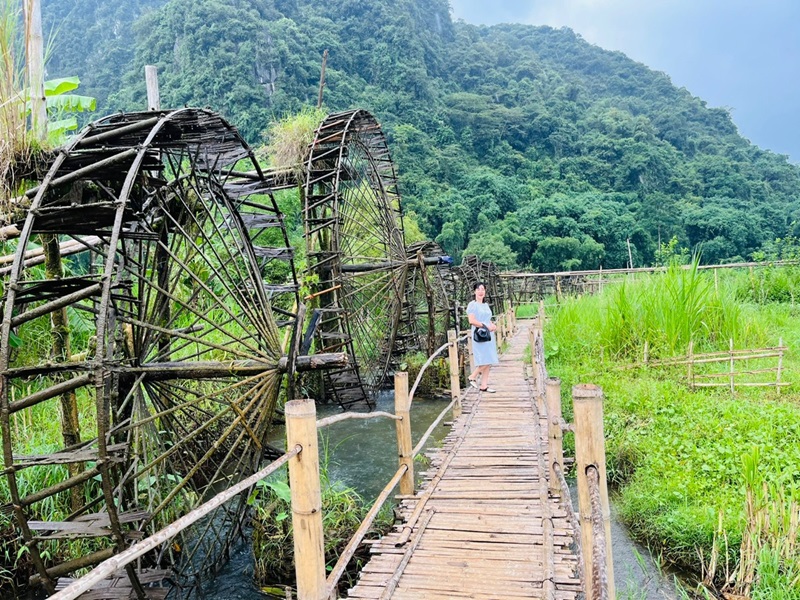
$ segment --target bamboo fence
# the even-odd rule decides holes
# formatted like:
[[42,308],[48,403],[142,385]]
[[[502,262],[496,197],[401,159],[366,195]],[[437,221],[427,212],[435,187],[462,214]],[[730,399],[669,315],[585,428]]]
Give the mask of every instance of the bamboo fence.
[[[685,366],[688,386],[693,390],[700,388],[729,388],[732,393],[739,387],[775,387],[778,393],[792,382],[783,381],[784,373],[784,356],[788,348],[781,337],[777,346],[753,349],[735,349],[733,339],[729,340],[729,350],[701,353],[694,353],[694,342],[689,343],[686,356],[657,360],[649,360],[649,344],[645,342],[642,362],[624,368]],[[726,370],[700,371],[707,365],[724,365]],[[765,376],[775,373],[773,377],[766,381]],[[765,365],[765,361],[771,361],[775,359],[774,364]]]

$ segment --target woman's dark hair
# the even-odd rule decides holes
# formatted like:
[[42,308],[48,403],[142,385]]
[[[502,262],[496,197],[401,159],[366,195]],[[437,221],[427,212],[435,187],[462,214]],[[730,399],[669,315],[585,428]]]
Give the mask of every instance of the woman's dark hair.
[[473,287],[473,291],[476,291],[480,286],[486,287],[485,283],[481,281],[477,281],[474,285]]

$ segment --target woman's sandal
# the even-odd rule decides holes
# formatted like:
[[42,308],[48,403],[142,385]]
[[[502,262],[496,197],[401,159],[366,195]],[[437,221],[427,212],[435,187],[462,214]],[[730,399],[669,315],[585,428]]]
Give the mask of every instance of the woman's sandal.
[[469,385],[476,389],[479,389],[477,382],[477,380],[472,378],[468,378],[469,382]]
[[488,388],[479,388],[481,392],[490,393],[496,393],[496,390],[492,388]]

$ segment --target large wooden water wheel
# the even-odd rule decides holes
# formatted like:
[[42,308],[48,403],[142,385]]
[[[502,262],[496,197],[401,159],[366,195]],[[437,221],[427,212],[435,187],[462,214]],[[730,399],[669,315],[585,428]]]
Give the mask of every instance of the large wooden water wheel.
[[437,243],[428,241],[411,244],[407,249],[407,258],[409,262],[402,317],[402,326],[398,341],[395,345],[398,352],[404,353],[417,351],[429,356],[447,340],[447,331],[455,325],[455,271],[451,266],[452,260]]
[[383,385],[390,368],[391,356],[398,330],[408,263],[405,250],[397,179],[384,135],[374,117],[363,109],[329,115],[317,129],[307,162],[305,188],[305,233],[309,273],[314,279],[312,292],[318,303],[316,328],[319,350],[323,352],[347,352],[352,358],[347,367],[339,371],[325,371],[326,387],[344,408],[362,404],[372,406],[371,393]]
[[484,282],[486,289],[485,302],[491,306],[493,313],[497,314],[505,310],[504,305],[506,300],[505,285],[500,277],[495,264],[489,261],[485,261],[474,255],[464,256],[461,264],[456,270],[455,275],[458,289],[457,296],[460,301],[459,313],[464,320],[466,306],[474,297],[473,287],[476,282]]
[[[30,204],[4,288],[0,350],[0,409],[5,491],[9,501],[1,510],[13,513],[14,526],[37,571],[33,578],[52,593],[56,578],[107,558],[253,471],[261,458],[283,371],[293,368],[282,354],[279,326],[293,324],[297,287],[289,244],[269,184],[246,144],[230,125],[209,110],[183,109],[170,112],[115,115],[86,127],[56,158],[41,184],[27,193]],[[127,585],[141,597],[158,597],[164,593],[142,586],[161,575],[147,574],[147,568],[174,565],[180,587],[215,569],[240,526],[245,502],[238,499],[126,571]],[[22,452],[30,423],[62,420],[64,445],[42,449],[36,456]],[[65,563],[60,539],[79,545],[83,555]],[[77,245],[84,252],[62,260],[59,245]],[[32,258],[44,254],[48,272]]]

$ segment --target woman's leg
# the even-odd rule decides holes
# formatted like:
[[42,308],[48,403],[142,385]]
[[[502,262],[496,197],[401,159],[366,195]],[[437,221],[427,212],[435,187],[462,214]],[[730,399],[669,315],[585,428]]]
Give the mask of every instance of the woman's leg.
[[482,368],[481,389],[485,389],[489,387],[489,382],[491,365],[484,365]]
[[476,381],[478,376],[481,374],[482,370],[482,366],[477,366],[469,376],[468,379],[471,381]]

